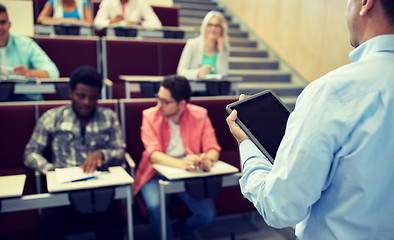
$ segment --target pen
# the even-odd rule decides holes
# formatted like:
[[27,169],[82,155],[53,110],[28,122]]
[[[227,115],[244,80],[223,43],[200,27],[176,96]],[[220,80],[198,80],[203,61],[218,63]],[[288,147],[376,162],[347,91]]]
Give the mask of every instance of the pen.
[[[194,156],[194,153],[189,149],[191,148],[186,147],[185,150],[188,154],[193,154]],[[196,169],[196,166],[192,164],[190,164],[190,168],[191,167],[194,169]]]
[[186,147],[185,150],[188,154],[195,154],[189,149],[191,148]]
[[83,181],[91,179],[96,178],[96,176],[89,176],[82,178],[73,180],[70,182],[76,182]]

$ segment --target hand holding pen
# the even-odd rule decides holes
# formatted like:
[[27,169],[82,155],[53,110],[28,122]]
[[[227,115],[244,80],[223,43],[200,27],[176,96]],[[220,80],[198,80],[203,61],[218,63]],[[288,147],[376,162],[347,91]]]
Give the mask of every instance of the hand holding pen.
[[197,76],[198,78],[202,78],[209,74],[212,70],[214,73],[215,69],[212,66],[208,65],[202,65],[202,67],[201,65]]
[[187,154],[186,155],[184,159],[185,167],[186,165],[185,169],[189,171],[193,171],[197,170],[198,166],[198,162],[200,158],[200,156],[199,155],[195,155],[189,148],[186,148],[185,150]]
[[194,154],[189,148],[184,149],[186,150],[187,154],[185,158],[186,163],[190,169],[185,169],[194,171],[200,168],[201,169],[205,171],[209,171],[212,165],[212,161],[206,157],[205,153],[203,153],[199,155]]

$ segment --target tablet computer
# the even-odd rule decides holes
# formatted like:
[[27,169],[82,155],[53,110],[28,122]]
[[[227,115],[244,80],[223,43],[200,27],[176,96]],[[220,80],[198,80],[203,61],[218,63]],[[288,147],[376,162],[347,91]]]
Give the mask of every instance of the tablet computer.
[[227,113],[231,113],[233,109],[237,110],[237,117],[236,122],[244,131],[258,148],[268,159],[273,164],[280,143],[284,135],[288,118],[290,114],[289,108],[270,90],[267,90],[250,96],[243,100],[232,103],[226,106]]

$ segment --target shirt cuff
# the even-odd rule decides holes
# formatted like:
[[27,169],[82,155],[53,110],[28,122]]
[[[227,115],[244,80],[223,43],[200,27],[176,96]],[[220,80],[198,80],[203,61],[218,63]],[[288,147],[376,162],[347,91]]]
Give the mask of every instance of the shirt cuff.
[[239,146],[241,161],[241,165],[243,168],[244,163],[249,159],[252,157],[257,156],[261,157],[267,160],[268,162],[268,160],[266,157],[257,147],[250,139],[249,139],[242,141],[240,145]]
[[108,151],[104,150],[100,150],[103,155],[103,160],[102,158],[103,162],[101,163],[105,164],[107,160],[108,158],[109,160],[109,155]]
[[50,171],[53,171],[55,168],[54,164],[50,163],[45,164],[41,169],[41,171],[44,175],[45,174]]

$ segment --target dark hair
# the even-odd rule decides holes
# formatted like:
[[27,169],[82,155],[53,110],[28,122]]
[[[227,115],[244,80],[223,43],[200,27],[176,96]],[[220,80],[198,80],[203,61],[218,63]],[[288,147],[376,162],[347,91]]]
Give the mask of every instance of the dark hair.
[[165,77],[165,79],[161,82],[161,86],[167,89],[171,92],[172,97],[178,102],[182,100],[186,100],[186,103],[190,101],[191,92],[191,88],[188,80],[185,78],[181,76],[175,75],[170,75],[172,76]]
[[381,0],[381,4],[383,8],[385,14],[388,20],[391,25],[394,25],[394,1],[392,0]]
[[77,83],[81,83],[88,86],[95,87],[97,87],[101,92],[101,90],[103,83],[103,79],[100,73],[94,68],[90,66],[82,66],[77,68],[71,73],[70,78],[69,86],[71,90],[75,90]]
[[0,2],[0,13],[5,12],[7,15],[8,18],[8,15],[6,7],[2,4]]

